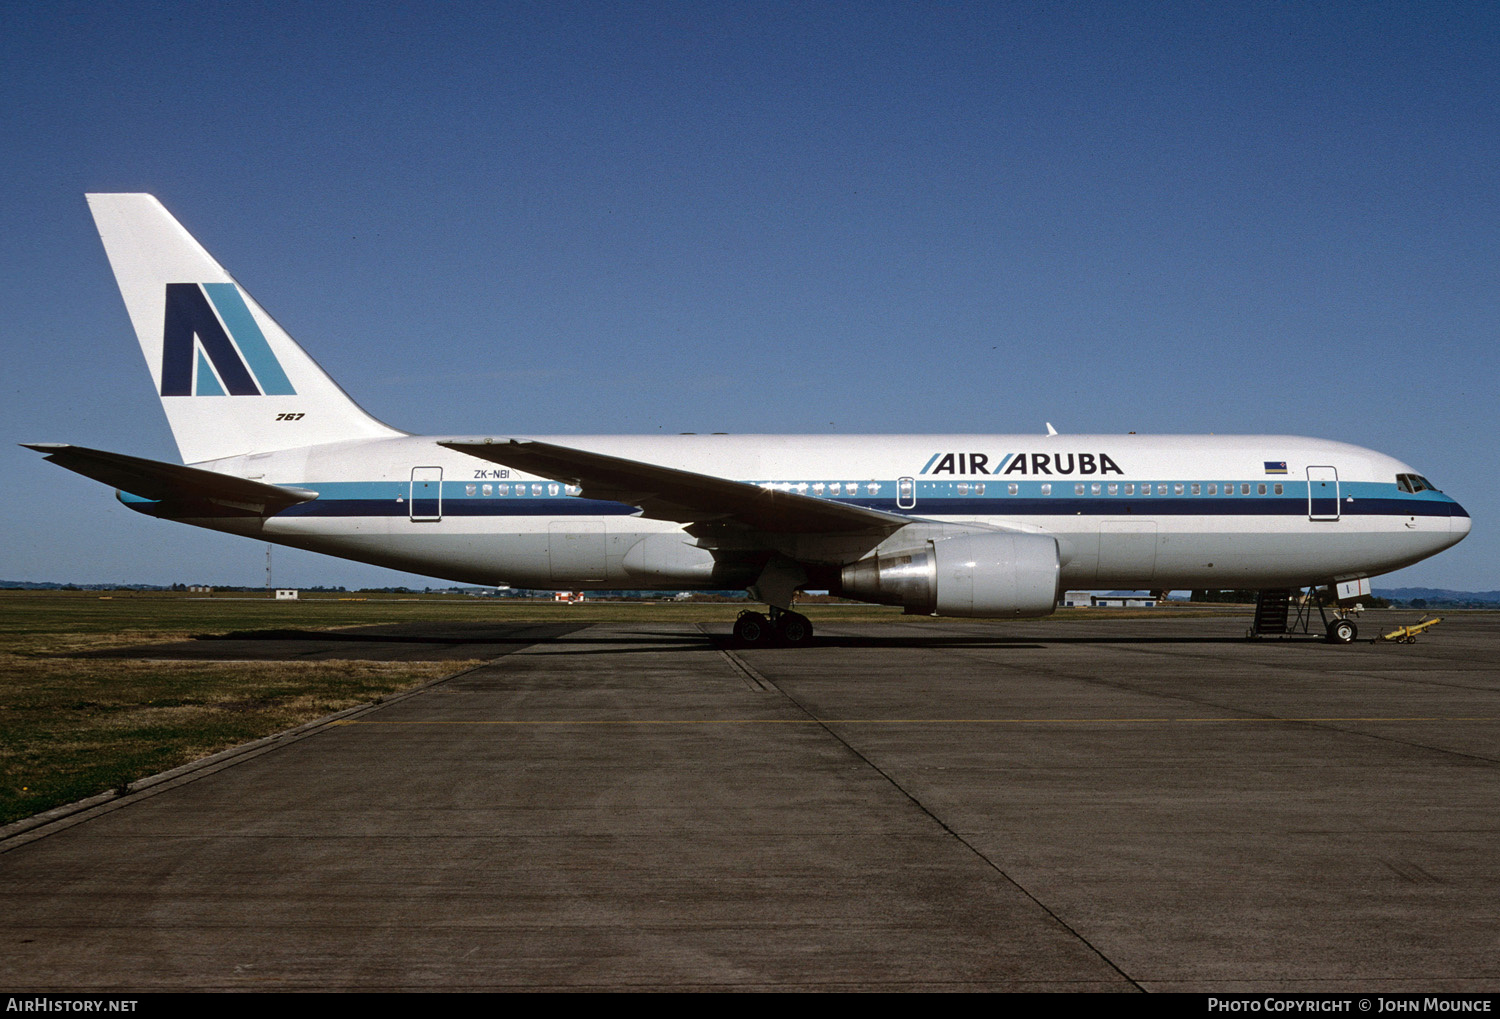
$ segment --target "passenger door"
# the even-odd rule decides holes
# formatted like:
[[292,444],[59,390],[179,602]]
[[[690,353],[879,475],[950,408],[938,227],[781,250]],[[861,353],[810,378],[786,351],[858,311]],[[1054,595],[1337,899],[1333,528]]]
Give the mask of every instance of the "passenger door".
[[416,467],[412,469],[408,503],[410,521],[415,522],[436,522],[441,520],[441,499],[442,467]]
[[1308,497],[1308,515],[1310,521],[1337,521],[1340,517],[1339,483],[1336,468],[1332,466],[1307,466]]

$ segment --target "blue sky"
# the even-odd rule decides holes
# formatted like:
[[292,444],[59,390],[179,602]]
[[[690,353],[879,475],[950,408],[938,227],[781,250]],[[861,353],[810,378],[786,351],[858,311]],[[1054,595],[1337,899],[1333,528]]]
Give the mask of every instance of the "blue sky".
[[[1404,459],[1467,506],[1476,530],[1462,545],[1380,584],[1500,589],[1494,462],[1500,290],[1500,7],[1477,4],[567,4],[123,4],[7,5],[0,14],[0,125],[8,153],[0,209],[0,339],[5,359],[1,579],[263,583],[265,545],[142,518],[119,507],[106,489],[46,464],[15,441],[64,441],[170,460],[175,450],[81,195],[93,191],[152,191],[370,412],[408,431],[531,434],[670,432],[1032,432],[1297,433],[1356,442]],[[278,549],[278,584],[410,583],[405,575]]]

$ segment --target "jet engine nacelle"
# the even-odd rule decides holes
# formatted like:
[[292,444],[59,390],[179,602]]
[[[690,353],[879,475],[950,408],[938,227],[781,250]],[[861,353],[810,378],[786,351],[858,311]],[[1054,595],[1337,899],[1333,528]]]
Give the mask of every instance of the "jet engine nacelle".
[[1059,595],[1060,563],[1057,540],[1047,535],[997,532],[974,534],[928,542],[920,547],[873,555],[847,566],[840,572],[843,594],[874,603],[903,605],[907,613],[970,617],[1039,617],[1053,613]]

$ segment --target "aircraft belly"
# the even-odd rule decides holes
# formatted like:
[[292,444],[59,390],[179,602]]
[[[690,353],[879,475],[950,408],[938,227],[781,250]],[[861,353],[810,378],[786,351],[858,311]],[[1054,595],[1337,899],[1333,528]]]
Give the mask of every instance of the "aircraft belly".
[[465,583],[565,589],[692,587],[676,578],[659,585],[627,573],[621,564],[628,549],[655,531],[650,525],[637,531],[640,521],[630,520],[631,531],[616,530],[598,518],[561,522],[545,517],[507,518],[504,532],[459,518],[417,523],[401,517],[293,517],[267,520],[261,537],[275,542],[350,559]]

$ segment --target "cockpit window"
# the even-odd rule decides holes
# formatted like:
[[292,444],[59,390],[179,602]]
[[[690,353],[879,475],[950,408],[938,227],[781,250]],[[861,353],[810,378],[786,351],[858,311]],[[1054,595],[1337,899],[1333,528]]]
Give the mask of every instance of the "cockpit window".
[[1436,492],[1440,491],[1426,479],[1420,475],[1410,474],[1397,474],[1397,487],[1401,491],[1414,494],[1428,490]]

